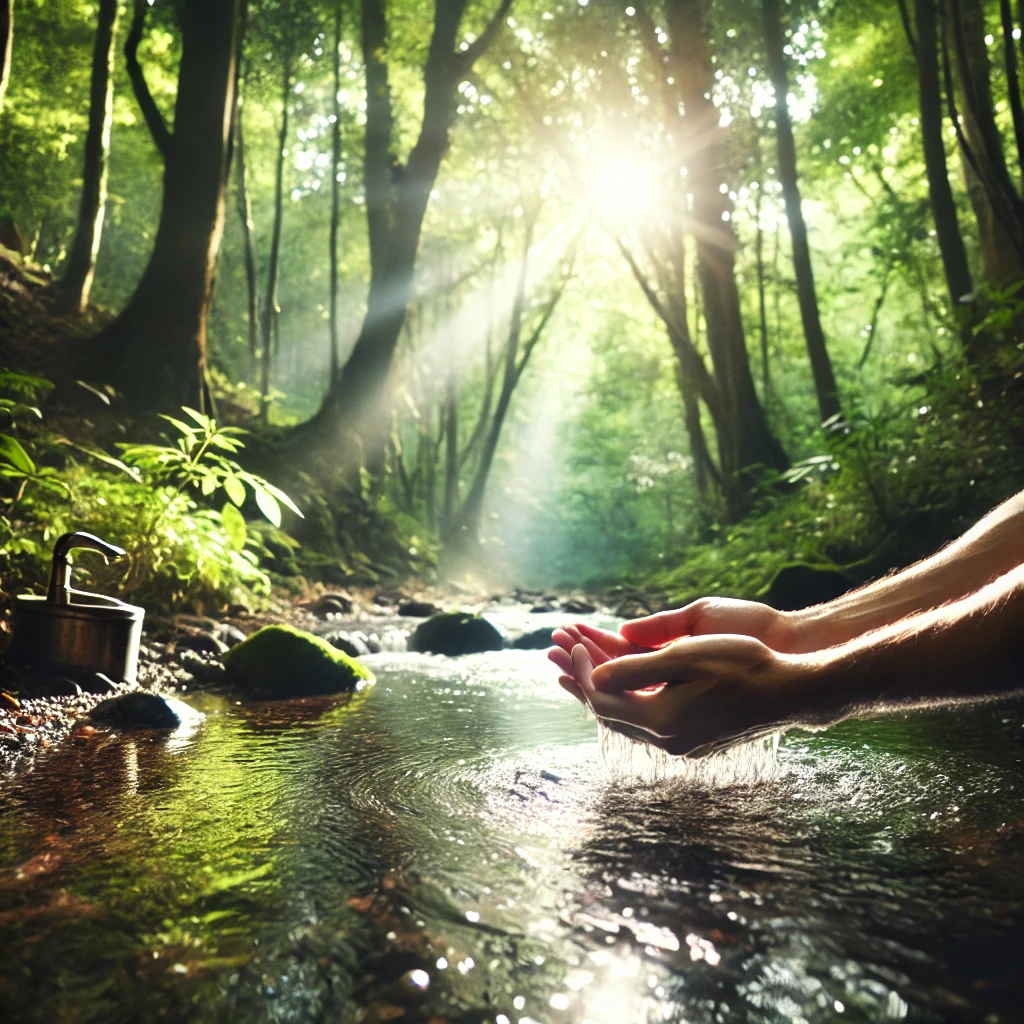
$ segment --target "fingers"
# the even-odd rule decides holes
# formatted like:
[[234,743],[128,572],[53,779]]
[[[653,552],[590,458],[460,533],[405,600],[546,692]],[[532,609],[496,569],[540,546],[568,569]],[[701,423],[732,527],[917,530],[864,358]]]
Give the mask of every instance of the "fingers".
[[632,644],[655,648],[659,647],[668,642],[692,634],[693,605],[689,605],[684,608],[661,613],[623,623],[619,630],[622,636]]
[[558,678],[559,685],[578,700],[585,706],[587,706],[586,698],[578,684],[569,676],[563,675]]
[[547,652],[547,656],[561,672],[564,676],[571,676],[572,670],[572,663],[570,654],[560,646],[550,648]]
[[593,642],[610,657],[619,657],[631,654],[644,653],[647,648],[639,648],[619,634],[600,629],[580,622],[575,628],[582,638]]
[[685,662],[681,660],[677,649],[665,649],[646,654],[625,656],[608,662],[596,668],[593,673],[592,683],[595,689],[604,693],[619,693],[639,690],[669,681],[676,682],[685,681]]

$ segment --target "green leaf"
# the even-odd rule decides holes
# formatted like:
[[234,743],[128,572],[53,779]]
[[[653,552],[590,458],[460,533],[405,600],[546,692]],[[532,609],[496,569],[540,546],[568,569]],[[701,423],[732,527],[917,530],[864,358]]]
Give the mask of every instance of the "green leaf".
[[204,496],[208,496],[214,493],[218,486],[217,478],[210,471],[204,471],[201,476],[201,491]]
[[223,487],[228,497],[235,506],[241,506],[245,500],[245,486],[237,476],[231,475],[225,477],[223,481]]
[[6,459],[8,463],[23,473],[30,475],[35,474],[36,470],[35,464],[20,443],[13,436],[0,434],[0,458]]
[[221,511],[221,522],[234,550],[239,551],[243,550],[247,537],[247,527],[243,516],[236,506],[226,501]]
[[280,507],[276,499],[261,485],[249,481],[253,484],[256,502],[263,515],[276,527],[281,526],[281,514]]
[[189,407],[183,406],[182,411],[191,418],[205,431],[211,431],[215,429],[215,425],[211,419],[200,412]]
[[191,438],[195,437],[197,432],[195,427],[194,427],[166,414],[160,414],[161,417],[175,426],[180,433]]
[[280,489],[266,481],[262,481],[264,488],[275,498],[291,510],[301,518],[305,518],[303,514],[297,506],[287,494]]

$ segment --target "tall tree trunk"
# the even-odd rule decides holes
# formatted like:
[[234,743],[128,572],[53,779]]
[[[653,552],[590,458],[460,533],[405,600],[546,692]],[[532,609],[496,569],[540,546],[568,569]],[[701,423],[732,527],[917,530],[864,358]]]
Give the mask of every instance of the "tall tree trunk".
[[247,321],[248,381],[253,382],[256,377],[260,327],[255,227],[249,193],[244,130],[244,108],[240,94],[235,113],[235,143],[233,159],[236,163],[237,186],[236,190],[237,210],[242,228],[243,248],[247,295]]
[[269,417],[269,397],[273,360],[276,353],[279,328],[278,286],[280,273],[280,253],[283,213],[284,166],[288,140],[289,118],[289,103],[291,95],[291,54],[285,54],[282,70],[282,111],[277,150],[274,202],[274,214],[261,328],[262,332],[261,421],[267,424]]
[[762,391],[764,404],[767,409],[770,400],[771,388],[769,348],[769,331],[767,315],[765,268],[763,249],[763,229],[761,216],[764,190],[764,179],[757,182],[755,205],[755,255],[758,297],[760,350],[762,367]]
[[317,415],[299,435],[308,456],[329,454],[336,470],[350,474],[361,456],[378,451],[387,439],[383,429],[390,417],[382,416],[378,407],[395,352],[410,297],[423,220],[442,160],[447,152],[457,87],[501,30],[512,1],[503,0],[481,34],[464,49],[456,50],[466,0],[435,0],[434,26],[424,71],[425,90],[420,134],[404,168],[393,166],[389,151],[391,105],[386,75],[387,53],[387,23],[383,0],[362,0],[364,61],[367,69],[367,120],[365,166],[366,195],[371,257],[371,278],[365,319],[347,364],[334,381]]
[[107,193],[108,164],[112,118],[113,92],[113,77],[118,9],[118,0],[100,0],[91,74],[89,120],[85,143],[82,190],[76,232],[59,290],[58,310],[67,313],[81,312],[88,305],[102,233]]
[[339,368],[338,277],[338,233],[340,210],[340,187],[339,178],[341,159],[341,105],[340,101],[341,81],[340,53],[343,9],[343,0],[337,0],[335,11],[333,66],[333,83],[334,87],[333,102],[332,151],[331,215],[329,245],[329,328],[330,340],[329,383],[337,378]]
[[2,112],[4,98],[9,81],[13,41],[14,17],[14,0],[0,0],[0,112]]
[[974,290],[958,221],[955,203],[949,181],[943,137],[943,120],[939,73],[935,0],[914,0],[915,18],[917,33],[916,47],[921,131],[930,201],[944,274],[952,308],[955,313],[963,309],[961,301]]
[[442,411],[445,427],[445,472],[441,519],[441,542],[448,542],[451,538],[459,496],[459,445],[458,411],[459,399],[456,375],[453,368],[447,376]]
[[722,406],[719,453],[730,514],[735,518],[743,513],[745,492],[751,481],[748,470],[761,466],[781,471],[789,466],[785,452],[771,431],[755,389],[749,364],[734,266],[737,241],[731,223],[731,200],[718,187],[730,177],[724,135],[713,100],[714,74],[709,51],[708,0],[669,0],[666,11],[670,35],[671,66],[684,104],[687,137],[698,149],[699,157],[691,160],[689,179],[693,195],[693,215],[698,277],[703,297],[708,343]]
[[119,317],[93,340],[80,346],[83,372],[95,377],[97,364],[103,366],[136,409],[155,410],[186,404],[203,406],[206,402],[205,376],[207,319],[212,296],[216,263],[224,228],[225,194],[235,82],[239,0],[182,0],[178,6],[182,44],[173,135],[162,129],[166,152],[163,201],[153,252],[133,295]]
[[841,408],[835,379],[820,318],[809,248],[807,230],[803,215],[792,125],[788,105],[788,83],[779,0],[763,0],[764,30],[768,71],[775,95],[776,129],[779,174],[790,232],[799,306],[815,387],[821,423],[840,416]]
[[1003,287],[1024,276],[1024,208],[1006,167],[1002,136],[996,122],[991,88],[984,13],[979,0],[951,0],[950,7],[953,48],[956,55],[957,78],[962,98],[963,139],[969,153],[961,146],[969,194],[978,224],[981,260],[986,281],[995,288]]

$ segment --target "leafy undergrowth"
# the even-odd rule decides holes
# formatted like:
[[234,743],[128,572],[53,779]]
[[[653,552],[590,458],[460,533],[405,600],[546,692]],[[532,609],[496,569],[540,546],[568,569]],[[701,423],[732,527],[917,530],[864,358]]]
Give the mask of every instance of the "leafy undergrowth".
[[756,496],[752,514],[738,524],[709,528],[717,535],[712,542],[692,545],[680,552],[673,566],[640,577],[637,581],[662,591],[673,606],[705,594],[754,598],[763,596],[778,570],[791,563],[842,569],[853,584],[863,582],[922,558],[958,535],[992,507],[1024,486],[1024,407],[1020,358],[1007,365],[1005,351],[997,375],[982,383],[963,366],[935,369],[904,405],[870,417],[854,410],[844,430],[822,439],[822,453],[795,466],[784,479],[766,482]]

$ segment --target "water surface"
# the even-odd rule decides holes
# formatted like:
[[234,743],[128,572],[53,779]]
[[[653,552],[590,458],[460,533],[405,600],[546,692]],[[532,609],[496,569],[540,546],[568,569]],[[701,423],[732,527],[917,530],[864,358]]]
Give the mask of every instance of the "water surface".
[[611,777],[601,764],[594,723],[556,686],[542,652],[505,652],[453,660],[395,652],[371,657],[378,685],[354,698],[249,705],[210,695],[192,699],[209,717],[201,733],[168,741],[136,736],[66,746],[0,792],[0,1003],[5,1021],[312,1021],[723,1022],[936,1020],[1020,1020],[1024,955],[1024,704],[1012,702],[848,723],[819,734],[793,732],[782,741],[775,776],[746,786],[648,785]]

